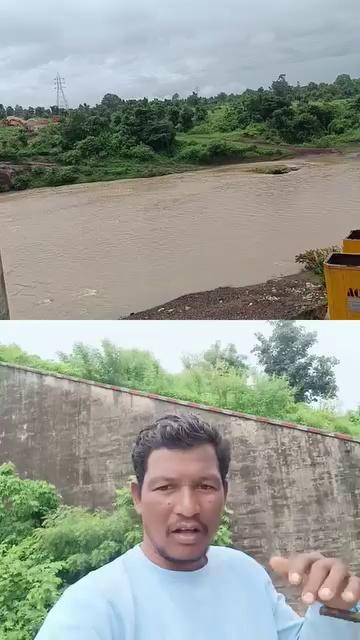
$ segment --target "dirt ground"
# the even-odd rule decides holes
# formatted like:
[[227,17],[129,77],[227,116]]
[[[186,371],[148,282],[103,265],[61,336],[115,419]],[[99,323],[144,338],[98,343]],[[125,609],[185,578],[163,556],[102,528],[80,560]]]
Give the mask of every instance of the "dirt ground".
[[183,296],[160,306],[141,312],[132,314],[128,317],[121,319],[142,320],[202,320],[206,319],[210,320],[265,319],[315,319],[322,320],[326,319],[327,307],[326,295],[322,286],[308,272],[271,280],[261,284],[237,288],[222,288]]

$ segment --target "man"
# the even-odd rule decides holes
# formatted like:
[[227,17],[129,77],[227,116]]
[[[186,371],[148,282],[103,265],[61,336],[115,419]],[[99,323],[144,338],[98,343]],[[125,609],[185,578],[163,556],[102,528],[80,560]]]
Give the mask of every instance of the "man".
[[360,640],[359,626],[353,622],[320,615],[321,604],[344,611],[357,610],[356,604],[360,599],[360,578],[353,576],[343,562],[314,553],[271,559],[272,568],[288,578],[290,583],[299,585],[299,594],[310,606],[303,620],[286,603],[284,597],[277,594],[267,573],[255,560],[237,550],[210,545],[219,527],[228,491],[227,477],[230,460],[230,444],[213,428],[195,416],[166,416],[139,434],[132,455],[136,479],[132,486],[134,504],[142,519],[144,532],[142,543],[99,570],[93,572],[69,588],[51,611],[38,635],[36,640]]

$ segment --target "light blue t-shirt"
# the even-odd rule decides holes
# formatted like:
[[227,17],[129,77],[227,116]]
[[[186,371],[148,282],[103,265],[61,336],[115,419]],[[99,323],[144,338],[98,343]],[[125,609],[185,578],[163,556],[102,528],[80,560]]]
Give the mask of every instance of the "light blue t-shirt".
[[122,556],[98,570],[91,573],[66,590],[48,616],[35,640],[360,640],[360,625],[335,619],[319,616],[319,603],[310,607],[304,619],[299,617],[286,603],[284,597],[277,593],[266,571],[253,559],[238,550],[213,546],[209,548],[207,565],[199,570],[191,572],[180,572],[163,569],[151,562],[138,545]]

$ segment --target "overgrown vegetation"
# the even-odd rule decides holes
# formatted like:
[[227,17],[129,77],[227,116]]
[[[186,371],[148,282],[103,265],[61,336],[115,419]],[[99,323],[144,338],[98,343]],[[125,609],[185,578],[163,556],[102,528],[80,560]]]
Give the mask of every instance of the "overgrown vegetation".
[[[21,479],[12,464],[2,464],[0,471],[0,640],[33,640],[47,613],[66,588],[91,571],[100,567],[126,552],[142,540],[142,525],[133,507],[130,490],[126,487],[117,491],[113,510],[91,512],[82,508],[75,508],[64,505],[53,487],[47,483]],[[230,511],[226,510],[214,544],[228,546],[232,544],[230,520]]]
[[314,274],[319,279],[321,283],[325,286],[325,277],[324,266],[326,261],[332,253],[337,253],[341,252],[341,248],[337,246],[333,246],[328,248],[318,249],[314,249],[308,250],[302,254],[296,255],[296,263],[304,266],[304,270]]
[[157,100],[124,100],[114,94],[107,94],[95,108],[83,103],[76,109],[58,114],[57,108],[30,107],[26,109],[19,105],[5,107],[0,103],[0,122],[10,115],[28,119],[35,117],[50,118],[54,115],[62,116],[59,124],[53,123],[37,132],[10,128],[0,128],[0,161],[10,161],[14,163],[45,162],[50,166],[32,166],[14,186],[18,189],[42,186],[54,186],[84,181],[109,180],[126,177],[146,177],[223,163],[286,157],[295,153],[294,146],[330,147],[360,142],[360,81],[343,73],[331,85],[326,83],[291,86],[283,74],[268,89],[248,90],[240,95],[221,93],[214,97],[206,98],[195,93],[183,99],[176,93],[171,99]]
[[[334,371],[337,363],[332,357],[313,355],[312,348],[316,343],[316,335],[295,323],[274,322],[272,337],[268,343],[259,336],[257,340],[259,365],[265,370],[248,366],[246,357],[239,354],[233,344],[223,349],[218,343],[205,353],[185,356],[183,361],[184,367],[179,374],[171,374],[164,370],[151,353],[135,350],[125,350],[104,340],[100,350],[84,344],[76,344],[70,354],[59,354],[56,360],[48,361],[27,353],[15,345],[0,346],[0,361],[33,367],[38,369],[138,390],[269,418],[291,421],[329,431],[341,432],[360,437],[360,411],[354,411],[343,414],[338,413],[332,400],[336,398],[337,390]],[[316,406],[308,403],[316,399],[320,402]]]

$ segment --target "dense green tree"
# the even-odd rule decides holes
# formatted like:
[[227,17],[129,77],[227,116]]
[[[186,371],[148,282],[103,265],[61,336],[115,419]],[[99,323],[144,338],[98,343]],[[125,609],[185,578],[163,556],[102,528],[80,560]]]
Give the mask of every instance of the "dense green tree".
[[273,116],[274,112],[280,109],[290,106],[290,101],[288,97],[280,95],[278,95],[271,91],[267,91],[260,89],[256,92],[247,92],[242,101],[253,122],[257,122],[270,120]]
[[33,529],[40,526],[48,514],[57,509],[60,503],[60,498],[54,487],[44,482],[21,479],[11,463],[0,465],[0,544],[13,544],[17,543],[31,533]]
[[115,94],[107,93],[103,98],[101,102],[101,105],[106,107],[107,108],[111,111],[116,111],[122,105],[123,101]]
[[215,98],[216,102],[221,102],[219,103],[226,102],[228,97],[226,93],[224,92],[220,92]]
[[83,113],[78,111],[74,111],[67,116],[63,121],[61,125],[60,131],[64,142],[64,149],[71,149],[73,145],[80,141],[84,139],[88,136],[87,126],[87,115]]
[[316,118],[322,131],[327,131],[331,123],[336,116],[337,115],[336,108],[334,105],[327,103],[318,103],[316,104],[309,104],[307,110],[308,113]]
[[265,373],[271,376],[281,376],[287,378],[291,386],[295,391],[295,400],[299,402],[310,402],[322,399],[331,399],[336,397],[337,391],[336,379],[334,369],[339,362],[336,358],[327,356],[317,356],[311,351],[317,342],[317,332],[309,332],[303,326],[291,321],[274,321],[270,323],[273,329],[269,339],[260,333],[256,334],[257,344],[252,351],[257,355],[259,364],[264,368]]
[[193,126],[194,124],[194,111],[191,107],[187,106],[184,106],[180,113],[180,125],[183,132],[189,131]]
[[70,354],[59,354],[60,361],[65,364],[79,376],[84,378],[115,385],[133,388],[147,388],[152,382],[157,383],[164,373],[158,361],[149,353],[137,350],[124,350],[106,340],[102,342],[101,348],[93,348],[81,343],[75,344]]
[[343,97],[349,97],[353,96],[355,92],[355,88],[350,75],[348,74],[340,74],[336,79],[334,83],[335,87],[338,88],[340,92]]
[[173,146],[175,139],[175,130],[174,126],[170,120],[160,120],[156,117],[159,112],[159,107],[152,108],[149,104],[141,104],[135,107],[131,107],[127,106],[122,113],[115,114],[112,120],[112,124],[119,132],[125,141],[127,140],[130,144],[135,145],[144,144],[149,146],[156,151],[169,151]]
[[84,124],[85,129],[89,136],[100,136],[105,130],[109,129],[110,125],[110,117],[106,118],[105,116],[94,115],[90,115],[86,120]]
[[78,109],[80,110],[78,111],[84,112],[90,114],[91,112],[91,106],[86,103],[82,103],[84,104],[80,104]]
[[277,80],[273,82],[271,88],[274,94],[278,97],[286,99],[291,98],[293,93],[293,89],[287,81],[286,78],[286,74],[281,74]]
[[290,124],[288,132],[284,131],[283,136],[285,140],[291,143],[296,143],[301,144],[305,142],[310,141],[317,135],[321,134],[321,128],[319,125],[319,121],[317,117],[308,112],[301,112],[295,114]]
[[75,144],[75,151],[77,151],[82,158],[89,158],[98,156],[102,152],[104,148],[101,139],[94,136],[89,136]]
[[190,105],[194,107],[196,107],[200,102],[200,98],[197,91],[193,91],[192,94],[187,97],[186,102]]
[[185,369],[189,370],[195,367],[203,367],[207,368],[209,366],[220,369],[224,371],[231,369],[239,373],[247,372],[249,368],[247,362],[247,356],[239,353],[235,345],[231,343],[224,347],[222,347],[221,341],[217,341],[207,350],[203,354],[188,355],[183,357],[183,362]]
[[174,127],[178,127],[180,120],[180,109],[178,105],[172,105],[168,111],[169,119],[172,123]]
[[221,342],[217,340],[204,354],[204,360],[214,366],[218,365],[220,363],[224,364],[228,367],[243,371],[248,370],[247,360],[247,356],[239,353],[236,347],[232,342],[225,347],[222,347]]
[[[360,113],[360,95],[354,99],[352,106],[355,112]],[[3,105],[0,105],[0,113],[1,111],[1,106]]]
[[140,142],[151,147],[154,151],[161,152],[170,152],[175,142],[176,135],[174,126],[170,121],[164,120],[156,122],[158,121],[148,123],[143,132]]
[[208,111],[204,105],[200,104],[196,106],[195,111],[195,124],[197,125],[203,123],[207,119],[207,115]]
[[39,118],[40,118],[44,117],[46,112],[44,107],[37,106],[35,109],[35,116]]
[[14,109],[14,113],[16,117],[18,117],[23,118],[24,114],[24,110],[22,106],[20,105],[16,105]]
[[294,116],[294,111],[290,106],[286,106],[273,112],[271,121],[271,125],[279,134],[286,142],[292,143],[294,140],[293,126]]

